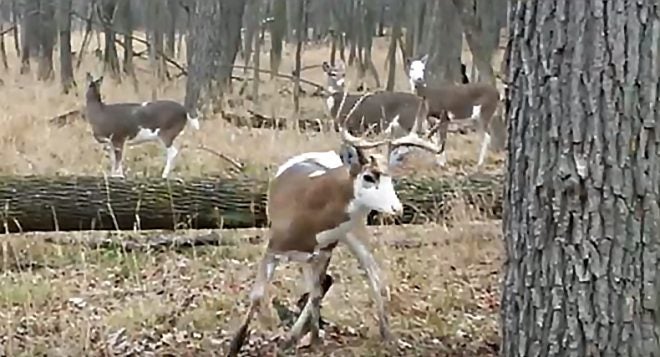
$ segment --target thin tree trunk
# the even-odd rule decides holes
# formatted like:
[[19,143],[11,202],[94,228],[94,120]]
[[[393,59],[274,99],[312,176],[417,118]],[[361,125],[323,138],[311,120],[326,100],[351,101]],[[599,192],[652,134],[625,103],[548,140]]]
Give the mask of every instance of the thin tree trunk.
[[30,72],[30,59],[38,49],[39,33],[39,19],[40,4],[41,0],[24,0],[22,4],[23,11],[22,18],[22,26],[20,27],[21,37],[21,43],[22,47],[21,51],[21,62],[20,73],[25,74]]
[[[0,60],[2,61],[3,67],[6,71],[8,68],[8,62],[7,55],[6,51],[5,38],[4,34],[0,36]],[[4,28],[3,24],[0,24],[0,32],[4,32]]]
[[19,30],[19,11],[17,4],[16,4],[18,0],[12,0],[11,5],[11,14],[13,30],[14,45],[15,51],[18,57],[22,59],[21,48],[22,43],[20,39]]
[[298,12],[299,16],[298,25],[296,30],[297,40],[295,56],[295,75],[293,96],[294,112],[299,116],[300,108],[300,104],[299,100],[300,94],[300,77],[302,65],[302,51],[303,43],[305,40],[304,31],[307,27],[306,21],[307,3],[308,0],[298,0]]
[[59,21],[60,63],[60,79],[63,93],[67,94],[74,85],[73,68],[71,50],[71,22],[72,0],[59,0],[59,10],[58,17]]
[[504,231],[506,254],[501,305],[502,337],[501,356],[655,356],[659,350],[660,236],[659,167],[660,103],[658,93],[660,86],[660,22],[655,1],[609,1],[509,0],[509,33],[512,40],[507,57],[509,86],[507,90],[508,152],[505,191]]
[[108,73],[116,80],[121,81],[119,61],[115,40],[116,36],[114,28],[114,21],[117,8],[117,0],[101,0],[98,14],[103,25],[104,39],[104,49],[103,54],[104,72]]
[[397,44],[402,35],[401,26],[401,16],[397,16],[403,10],[403,0],[393,0],[392,9],[393,14],[395,14],[393,21],[393,26],[391,34],[387,57],[388,69],[388,74],[386,88],[387,91],[393,91],[395,86],[396,60],[396,54]]

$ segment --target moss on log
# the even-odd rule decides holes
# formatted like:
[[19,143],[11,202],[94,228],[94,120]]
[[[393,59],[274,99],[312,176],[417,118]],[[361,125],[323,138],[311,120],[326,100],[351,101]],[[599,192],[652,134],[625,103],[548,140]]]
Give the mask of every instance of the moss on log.
[[[265,203],[267,183],[264,179],[211,177],[180,180],[165,180],[158,178],[126,179],[83,176],[0,176],[0,221],[5,232],[28,231],[82,230],[95,229],[110,230],[196,228],[233,228],[262,227],[266,225]],[[501,175],[476,178],[432,179],[401,179],[395,184],[405,207],[404,216],[396,220],[400,223],[424,223],[441,220],[447,212],[447,204],[452,198],[459,197],[482,210],[490,217],[499,217],[501,212]],[[377,218],[372,216],[369,220],[373,223]]]

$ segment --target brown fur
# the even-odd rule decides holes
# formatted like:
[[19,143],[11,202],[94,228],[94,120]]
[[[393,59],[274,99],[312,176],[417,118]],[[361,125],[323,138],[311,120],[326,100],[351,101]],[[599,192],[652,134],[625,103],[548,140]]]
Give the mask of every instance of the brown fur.
[[118,145],[135,138],[141,128],[160,129],[158,136],[166,147],[171,146],[175,138],[181,133],[187,122],[187,113],[184,107],[178,103],[170,100],[162,100],[150,102],[145,107],[140,103],[121,103],[107,104],[102,101],[100,90],[100,82],[97,80],[90,83],[86,92],[86,116],[92,128],[93,134],[96,140],[102,143],[111,138],[113,143]]

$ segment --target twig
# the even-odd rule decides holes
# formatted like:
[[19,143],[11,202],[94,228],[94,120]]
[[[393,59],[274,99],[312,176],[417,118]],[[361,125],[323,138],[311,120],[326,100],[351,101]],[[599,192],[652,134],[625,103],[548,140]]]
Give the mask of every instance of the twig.
[[223,159],[231,164],[240,170],[243,170],[245,165],[234,159],[230,157],[225,154],[218,152],[205,146],[201,144],[197,145],[197,149],[203,150],[215,155]]

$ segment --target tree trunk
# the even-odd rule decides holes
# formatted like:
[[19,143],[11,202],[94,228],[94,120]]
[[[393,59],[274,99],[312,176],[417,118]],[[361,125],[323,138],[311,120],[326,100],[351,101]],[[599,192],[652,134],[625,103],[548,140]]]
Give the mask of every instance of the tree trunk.
[[286,0],[273,0],[272,13],[271,15],[273,19],[270,26],[270,36],[271,40],[270,61],[271,79],[275,78],[275,75],[279,70],[282,57],[283,43],[286,34],[287,24],[286,9],[287,5]]
[[404,0],[394,0],[391,5],[391,9],[394,15],[389,47],[387,56],[388,70],[388,74],[386,86],[386,91],[393,91],[395,86],[396,58],[396,54],[397,44],[402,34],[401,27],[401,17],[399,14],[403,11]]
[[660,50],[660,22],[655,1],[607,1],[509,0],[509,34],[512,42],[507,55],[508,80],[512,84],[507,88],[508,150],[504,221],[506,256],[501,309],[503,342],[501,356],[653,356],[660,351],[658,328],[660,321],[658,294],[660,290],[659,237],[660,211],[658,199],[660,157],[658,153],[660,126],[660,105],[658,101]]
[[[432,11],[432,17],[425,22],[424,32],[419,46],[419,50],[414,51],[419,55],[428,54],[427,71],[426,78],[431,86],[437,86],[443,83],[461,83],[461,78],[460,63],[462,47],[462,27],[455,6],[449,1],[432,1],[426,5],[426,11]],[[439,37],[437,34],[443,34]]]
[[42,0],[40,3],[39,18],[39,54],[38,79],[43,81],[52,80],[54,76],[53,61],[53,51],[55,44],[57,29],[57,23],[55,17],[55,11],[56,7],[55,0]]
[[22,40],[20,39],[19,30],[19,11],[17,4],[17,0],[11,0],[11,20],[13,28],[14,47],[16,53],[19,58],[22,58],[21,51]]
[[104,50],[103,54],[104,72],[110,74],[115,80],[121,80],[118,54],[117,51],[115,41],[116,38],[114,26],[114,22],[117,4],[117,0],[101,0],[98,14],[103,25],[104,35]]
[[175,44],[179,17],[178,16],[178,0],[167,0],[167,21],[165,22],[166,28],[165,32],[164,37],[165,44],[164,53],[171,58],[176,59],[176,48]]
[[38,49],[39,39],[39,24],[40,0],[23,0],[22,5],[23,12],[22,15],[22,20],[20,28],[21,36],[21,62],[20,73],[25,74],[30,72],[30,59]]
[[[4,230],[17,231],[108,229],[130,230],[135,228],[148,229],[171,229],[175,227],[212,228],[222,227],[229,228],[262,227],[266,225],[265,201],[268,181],[248,178],[205,178],[167,181],[159,178],[141,179],[123,179],[96,177],[48,177],[28,176],[18,177],[6,176],[0,178],[0,199],[3,203],[0,219],[5,223]],[[470,203],[483,209],[488,215],[500,216],[502,176],[492,176],[479,179],[412,180],[404,178],[395,184],[405,207],[404,216],[399,220],[404,223],[422,223],[439,220],[448,209],[442,205],[448,198],[463,197]]]
[[[2,61],[3,68],[6,70],[8,69],[8,62],[6,50],[6,48],[5,37],[3,33],[0,37],[0,61]],[[3,24],[0,24],[0,32],[4,32],[4,28]]]
[[63,93],[68,94],[74,84],[73,69],[71,50],[71,22],[72,0],[59,0],[59,8],[58,18],[59,22],[60,62],[60,79]]
[[[193,46],[187,50],[191,52],[189,59],[188,72],[186,84],[185,106],[190,110],[196,109],[203,103],[207,103],[213,106],[220,104],[223,93],[230,80],[236,55],[240,45],[240,33],[245,5],[243,0],[210,0],[195,2],[195,13],[188,40]],[[219,23],[218,19],[225,19]]]
[[298,0],[298,9],[297,13],[299,14],[296,31],[297,40],[295,56],[295,70],[293,98],[294,110],[297,116],[300,114],[300,82],[302,63],[302,51],[303,43],[305,40],[304,32],[307,27],[306,20],[308,0]]
[[120,0],[118,12],[123,24],[122,28],[124,48],[124,54],[122,64],[124,74],[128,75],[131,79],[135,90],[137,92],[139,87],[133,62],[134,52],[133,42],[134,18],[132,11],[132,4],[131,0]]

